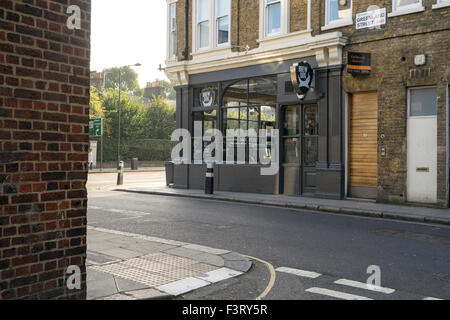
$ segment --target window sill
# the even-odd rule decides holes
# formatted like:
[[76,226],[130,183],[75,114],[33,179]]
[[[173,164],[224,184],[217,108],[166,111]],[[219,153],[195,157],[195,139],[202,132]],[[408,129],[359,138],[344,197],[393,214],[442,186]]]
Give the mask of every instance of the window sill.
[[450,6],[450,1],[448,1],[446,2],[432,5],[432,9],[438,9]]
[[195,52],[192,52],[192,55],[195,56],[200,56],[206,54],[212,54],[218,52],[226,51],[231,49],[231,45],[227,44],[228,45],[223,45],[213,48],[209,48],[199,49]]
[[346,26],[353,25],[353,20],[351,19],[344,19],[346,20],[332,22],[326,25],[321,27],[322,32],[323,31],[338,28]]
[[407,9],[403,10],[399,9],[399,10],[392,12],[388,14],[388,17],[392,17],[404,15],[416,13],[421,12],[422,12],[426,9],[422,6],[420,7],[419,7],[411,9]]
[[293,32],[282,34],[281,33],[274,35],[265,37],[265,38],[255,40],[259,43],[271,42],[282,39],[290,38],[305,34],[308,34],[312,32],[312,30],[308,29],[303,30],[294,32]]

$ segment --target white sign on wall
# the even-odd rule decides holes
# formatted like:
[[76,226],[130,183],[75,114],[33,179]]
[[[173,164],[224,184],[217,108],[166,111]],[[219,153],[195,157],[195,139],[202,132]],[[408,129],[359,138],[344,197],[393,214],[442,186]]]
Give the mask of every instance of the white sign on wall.
[[386,24],[387,15],[386,14],[386,8],[382,8],[380,9],[374,10],[356,14],[356,29],[370,28]]

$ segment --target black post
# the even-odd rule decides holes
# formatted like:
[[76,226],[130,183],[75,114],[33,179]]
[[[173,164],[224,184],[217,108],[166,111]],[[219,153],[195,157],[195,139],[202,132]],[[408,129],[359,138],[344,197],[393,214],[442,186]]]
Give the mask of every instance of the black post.
[[123,185],[123,181],[124,167],[124,162],[122,161],[119,162],[118,170],[117,185]]
[[214,164],[209,162],[207,164],[206,178],[205,183],[205,194],[211,194],[211,196],[214,192]]

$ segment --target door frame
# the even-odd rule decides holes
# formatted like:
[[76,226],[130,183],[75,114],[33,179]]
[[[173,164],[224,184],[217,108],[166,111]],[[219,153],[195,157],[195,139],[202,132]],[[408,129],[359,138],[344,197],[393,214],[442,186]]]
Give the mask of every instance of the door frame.
[[[351,130],[350,128],[352,124],[350,119],[352,119],[351,114],[353,108],[354,102],[354,95],[356,94],[373,93],[377,95],[377,145],[376,149],[377,153],[377,180],[379,177],[379,150],[380,146],[379,135],[379,99],[378,97],[379,91],[375,89],[375,90],[360,91],[354,92],[344,92],[345,128],[345,173],[345,198],[353,198],[371,200],[375,200],[376,196],[364,198],[365,197],[358,198],[351,195],[350,188],[350,176],[351,172],[350,168],[350,164],[351,138],[350,140]],[[378,190],[376,187],[374,192],[378,194]]]
[[297,177],[298,185],[298,193],[296,196],[308,195],[309,196],[314,196],[315,192],[305,192],[304,182],[305,180],[305,172],[308,171],[310,172],[315,171],[315,167],[309,166],[309,170],[305,170],[304,159],[304,111],[305,107],[310,106],[316,106],[319,108],[317,102],[309,102],[305,103],[299,102],[294,102],[290,103],[285,103],[280,105],[280,131],[284,130],[285,108],[295,106],[298,108],[299,114],[299,133],[298,137],[300,141],[299,145],[300,161],[299,163],[284,163],[284,140],[290,137],[294,137],[297,138],[297,135],[293,136],[285,136],[282,134],[280,134],[280,163],[281,165],[280,186],[281,193],[284,194],[284,175],[285,167],[299,167],[299,172]]

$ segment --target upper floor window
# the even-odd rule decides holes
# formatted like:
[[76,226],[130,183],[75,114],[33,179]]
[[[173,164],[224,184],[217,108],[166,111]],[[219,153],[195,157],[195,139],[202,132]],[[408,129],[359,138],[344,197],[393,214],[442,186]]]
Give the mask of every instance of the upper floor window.
[[266,35],[271,35],[276,34],[281,32],[281,0],[265,0],[265,10],[266,28],[265,33],[266,31]]
[[216,0],[217,5],[216,12],[216,33],[217,45],[221,45],[224,44],[229,43],[230,25],[230,0]]
[[197,15],[197,32],[198,48],[200,49],[209,47],[209,40],[210,34],[209,36],[210,24],[210,0],[198,0]]
[[344,21],[348,21],[352,19],[352,0],[326,0],[326,25],[330,24]]
[[170,4],[169,5],[169,57],[172,58],[176,56],[176,43],[177,39],[176,30],[176,3],[172,3]]
[[196,9],[195,22],[196,29],[195,48],[198,50],[213,49],[211,48],[216,47],[230,43],[230,22],[231,0],[195,0]]
[[450,6],[450,0],[437,0],[435,5],[434,3],[432,6],[433,9],[445,8],[444,7]]
[[260,40],[270,37],[280,35],[286,35],[289,31],[289,14],[290,0],[260,0]]
[[420,8],[422,7],[422,0],[393,0],[393,12],[398,11],[402,11]]

